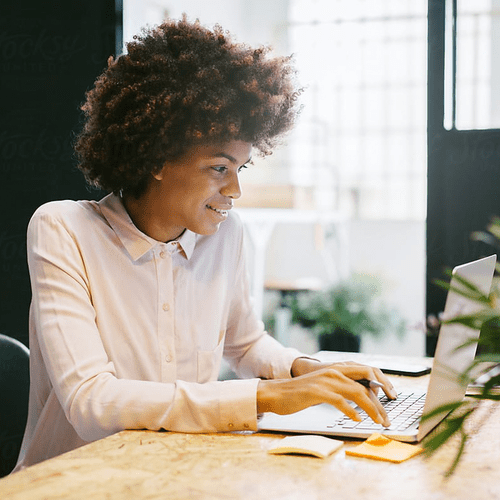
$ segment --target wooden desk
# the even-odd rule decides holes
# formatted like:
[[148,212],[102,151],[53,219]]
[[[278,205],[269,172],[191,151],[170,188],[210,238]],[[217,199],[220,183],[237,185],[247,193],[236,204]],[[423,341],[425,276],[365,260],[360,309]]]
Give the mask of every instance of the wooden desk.
[[[111,499],[283,499],[312,500],[316,499],[385,500],[500,499],[500,403],[484,402],[474,420],[485,420],[471,438],[459,467],[451,479],[445,479],[444,474],[454,455],[455,447],[449,444],[428,460],[421,455],[401,464],[395,464],[345,456],[344,450],[358,442],[347,442],[338,452],[326,459],[300,456],[280,456],[267,454],[267,449],[283,436],[263,433],[246,433],[194,435],[146,431],[125,431],[29,468],[0,480],[0,496],[1,500],[82,499],[88,500]],[[419,377],[419,383],[426,383],[428,377]]]

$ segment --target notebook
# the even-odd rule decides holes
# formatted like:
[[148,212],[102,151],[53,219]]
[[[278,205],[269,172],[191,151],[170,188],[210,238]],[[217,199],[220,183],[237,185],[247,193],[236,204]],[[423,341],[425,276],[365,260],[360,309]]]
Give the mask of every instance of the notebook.
[[[398,399],[391,401],[381,394],[380,399],[391,419],[391,427],[387,428],[373,422],[362,410],[357,409],[361,416],[367,417],[360,423],[350,420],[340,411],[328,404],[320,404],[289,415],[279,415],[272,413],[264,413],[259,422],[259,430],[292,433],[325,435],[349,438],[366,438],[377,432],[397,440],[408,442],[419,442],[447,415],[442,413],[420,422],[421,415],[445,404],[462,400],[468,387],[460,379],[459,375],[473,362],[477,346],[475,342],[465,347],[456,349],[470,339],[478,339],[479,331],[457,324],[442,324],[438,339],[427,391],[423,392],[407,391],[398,391]],[[457,285],[457,276],[462,277],[476,285],[485,295],[490,292],[496,261],[496,254],[491,256],[458,266],[453,269],[451,285]],[[480,308],[479,304],[449,289],[444,310],[444,317],[448,318],[472,313]],[[405,421],[403,416],[406,411],[410,418]]]

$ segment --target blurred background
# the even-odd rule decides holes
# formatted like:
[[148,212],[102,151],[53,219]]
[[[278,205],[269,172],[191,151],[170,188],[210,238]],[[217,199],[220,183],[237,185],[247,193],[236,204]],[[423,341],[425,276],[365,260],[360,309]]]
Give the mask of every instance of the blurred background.
[[[121,54],[135,34],[168,18],[179,19],[183,13],[211,28],[217,22],[240,42],[271,46],[277,55],[293,54],[301,85],[303,110],[296,128],[273,155],[242,172],[243,194],[236,208],[246,225],[250,276],[256,310],[273,336],[310,354],[319,349],[357,351],[372,354],[433,355],[446,293],[434,282],[453,266],[493,253],[491,245],[470,239],[472,232],[484,230],[493,216],[500,216],[500,0],[184,0],[46,0],[42,2],[2,0],[0,22],[0,332],[28,344],[28,321],[31,292],[26,259],[26,226],[36,208],[47,201],[61,199],[100,199],[105,193],[89,188],[77,168],[71,143],[82,122],[80,107],[86,92],[106,66],[109,57]],[[14,466],[25,422],[2,407],[4,422],[17,422],[18,431],[0,430],[0,476]]]
[[[198,1],[123,0],[123,40],[128,41],[146,25],[155,25],[165,18],[181,18],[182,12],[208,26],[218,23],[239,41],[255,45],[270,45],[278,55],[294,55],[300,84],[305,88],[302,98],[304,108],[297,126],[285,145],[265,160],[255,160],[255,165],[243,173],[243,195],[237,204],[248,224],[254,259],[253,277],[255,286],[265,290],[263,296],[255,295],[265,318],[271,316],[281,295],[279,290],[321,288],[349,279],[353,273],[378,276],[385,301],[400,311],[411,330],[402,343],[390,332],[373,342],[364,337],[362,349],[424,354],[426,170],[427,1],[354,0],[346,1],[273,0],[204,2]],[[301,337],[291,333],[284,341],[300,342]]]
[[[265,160],[255,159],[254,165],[242,174],[243,194],[236,207],[247,227],[250,274],[256,309],[271,332],[286,343],[313,353],[319,346],[313,319],[304,318],[301,303],[325,303],[325,293],[338,290],[344,310],[330,309],[329,315],[352,325],[365,311],[371,325],[382,311],[397,319],[378,329],[378,334],[361,335],[360,349],[365,352],[420,355],[432,352],[435,329],[428,328],[427,318],[437,316],[444,306],[444,293],[432,283],[448,268],[491,251],[470,239],[471,232],[484,229],[491,216],[499,214],[500,98],[497,90],[500,77],[498,14],[499,0],[222,0],[89,0],[83,3],[50,0],[37,4],[7,1],[0,18],[1,111],[0,150],[3,213],[0,228],[0,331],[27,343],[27,322],[30,294],[25,255],[25,229],[32,212],[45,201],[64,198],[100,198],[103,193],[88,189],[76,168],[71,145],[74,131],[80,127],[79,104],[110,56],[126,50],[126,43],[144,27],[157,25],[167,18],[180,18],[183,13],[209,27],[218,23],[238,41],[254,45],[270,45],[278,56],[293,54],[301,85],[303,110],[296,128],[277,151]],[[406,335],[399,334],[404,322]]]
[[[184,12],[208,26],[218,23],[235,35],[236,40],[254,45],[270,45],[278,55],[294,54],[300,82],[304,87],[302,114],[298,125],[282,149],[244,174],[244,195],[238,204],[248,225],[252,247],[254,294],[265,319],[274,316],[280,329],[287,328],[275,313],[284,295],[295,289],[303,290],[329,287],[359,275],[374,277],[383,301],[405,320],[407,333],[403,338],[390,331],[377,337],[363,336],[360,349],[372,352],[418,354],[425,353],[426,323],[427,107],[428,0],[331,0],[219,1],[215,4],[199,1],[124,0],[123,37],[125,43],[145,25],[155,25],[165,18],[180,18]],[[443,125],[449,129],[491,128],[499,123],[498,92],[494,92],[498,69],[494,62],[497,34],[496,2],[460,0],[441,4],[447,11],[448,40],[455,35],[456,41],[446,64],[447,80]],[[301,344],[304,339],[291,333],[281,341]],[[449,90],[455,73],[457,90]]]

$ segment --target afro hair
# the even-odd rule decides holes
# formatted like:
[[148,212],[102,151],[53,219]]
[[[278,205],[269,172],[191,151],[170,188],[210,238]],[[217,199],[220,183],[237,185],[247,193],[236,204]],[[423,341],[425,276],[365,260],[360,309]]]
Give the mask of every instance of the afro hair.
[[270,154],[283,134],[291,128],[298,112],[297,97],[301,93],[295,83],[295,73],[290,57],[269,57],[269,47],[252,48],[232,41],[230,35],[217,25],[211,30],[204,27],[198,22],[190,23],[184,15],[183,20],[166,22],[135,37],[127,46],[127,53],[114,60],[111,56],[107,67],[87,93],[82,109],[85,117],[83,127],[76,139],[75,148],[80,168],[91,185],[115,193],[123,192],[139,196],[146,186],[152,174],[160,170],[166,161],[174,160],[200,144],[223,143],[235,140],[249,142],[263,156]]

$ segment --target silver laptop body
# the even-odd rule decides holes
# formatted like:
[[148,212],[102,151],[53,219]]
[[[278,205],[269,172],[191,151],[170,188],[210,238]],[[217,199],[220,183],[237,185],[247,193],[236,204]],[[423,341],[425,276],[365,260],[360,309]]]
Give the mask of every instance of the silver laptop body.
[[[381,394],[383,405],[404,407],[405,412],[413,411],[406,407],[412,406],[415,411],[405,423],[397,417],[391,419],[392,424],[390,428],[385,428],[368,418],[360,423],[350,420],[340,411],[328,404],[320,404],[289,415],[264,414],[259,422],[259,430],[306,434],[317,434],[351,438],[367,438],[376,431],[395,439],[407,442],[417,442],[424,438],[447,414],[442,413],[420,423],[420,416],[448,403],[462,401],[468,385],[460,380],[460,374],[465,371],[474,360],[476,349],[476,343],[457,349],[470,339],[478,339],[480,331],[462,325],[445,323],[441,326],[427,392],[401,391],[396,401],[389,401]],[[452,287],[457,284],[456,276],[462,277],[475,285],[485,294],[489,294],[496,262],[496,254],[455,268],[454,267],[451,282]],[[479,304],[449,289],[443,314],[445,319],[473,313],[481,307]],[[362,417],[364,412],[358,409]]]

